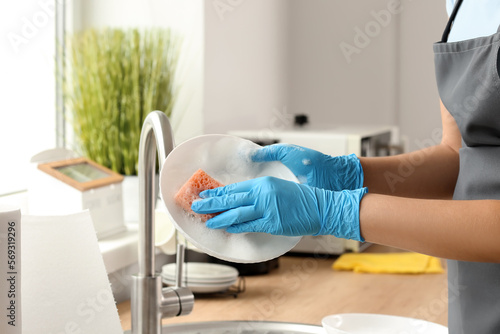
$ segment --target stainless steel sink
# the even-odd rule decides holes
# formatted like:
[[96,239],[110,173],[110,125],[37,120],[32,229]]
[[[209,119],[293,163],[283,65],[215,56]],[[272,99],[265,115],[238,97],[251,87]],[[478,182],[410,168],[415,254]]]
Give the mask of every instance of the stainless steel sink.
[[[216,321],[212,322],[200,322],[181,324],[166,325],[162,327],[162,333],[191,334],[326,334],[326,331],[320,326],[280,322],[234,321]],[[131,332],[129,331],[124,333],[127,334]]]

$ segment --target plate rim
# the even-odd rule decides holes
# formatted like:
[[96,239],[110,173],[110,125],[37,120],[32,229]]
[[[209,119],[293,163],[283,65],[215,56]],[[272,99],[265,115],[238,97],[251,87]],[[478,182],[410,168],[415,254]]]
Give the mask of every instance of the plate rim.
[[[185,262],[184,265],[186,270],[193,270],[185,267],[215,267],[223,268],[231,272],[224,275],[215,276],[211,275],[208,276],[190,273],[188,273],[191,278],[202,279],[221,279],[237,277],[239,276],[239,271],[235,268],[231,266],[227,265],[214,263],[204,262]],[[170,273],[165,273],[164,268],[168,267],[169,268],[174,268],[174,272],[173,274],[175,278],[176,263],[175,262],[166,264],[162,267],[162,275],[165,277],[171,277]]]

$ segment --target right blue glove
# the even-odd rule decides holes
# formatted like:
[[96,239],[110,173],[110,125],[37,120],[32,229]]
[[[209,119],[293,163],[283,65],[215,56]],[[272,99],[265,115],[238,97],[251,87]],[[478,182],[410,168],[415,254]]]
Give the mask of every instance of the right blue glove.
[[332,157],[311,149],[289,144],[274,144],[258,149],[251,158],[256,162],[280,161],[292,171],[301,183],[311,186],[331,190],[338,191],[346,189],[351,190],[362,188],[364,180],[362,167],[359,160],[354,154],[343,156]]
[[231,233],[261,232],[276,235],[294,236],[311,235],[332,235],[342,238],[364,241],[360,233],[359,220],[359,209],[360,201],[368,189],[364,188],[351,191],[347,190],[337,192],[308,186],[272,177],[263,177],[208,190],[199,193],[202,200],[193,202],[191,207],[193,211],[202,214],[223,212],[206,222],[207,227],[217,229],[224,229]]

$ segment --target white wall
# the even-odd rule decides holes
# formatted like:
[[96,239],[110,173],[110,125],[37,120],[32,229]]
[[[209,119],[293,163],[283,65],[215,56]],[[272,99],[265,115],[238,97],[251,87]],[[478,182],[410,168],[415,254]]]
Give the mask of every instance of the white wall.
[[[288,102],[292,113],[305,113],[310,115],[311,124],[329,124],[333,125],[359,123],[396,124],[396,57],[397,19],[387,8],[389,0],[356,1],[348,0],[327,1],[321,0],[291,0],[290,5],[290,18],[288,31],[290,42],[288,55],[291,59],[288,70],[290,77],[287,88],[290,92]],[[388,14],[380,24],[377,19],[382,11]]]
[[[264,0],[236,1],[223,0],[219,1],[205,1],[205,87],[204,112],[206,132],[222,133],[236,129],[278,129],[292,125],[294,114],[304,113],[309,115],[311,124],[377,123],[382,124],[396,124],[396,86],[397,72],[395,68],[397,27],[391,18],[387,27],[383,27],[367,41],[359,53],[346,58],[340,47],[342,43],[355,44],[356,28],[365,29],[367,24],[377,23],[370,11],[386,9],[388,0],[355,1],[343,0],[335,1],[313,0]],[[220,7],[214,5],[223,3],[227,6]]]
[[440,39],[447,22],[447,15],[444,0],[420,0],[418,1],[406,1],[405,8],[401,15],[401,25],[399,54],[400,60],[399,78],[400,94],[400,99],[398,111],[398,122],[402,134],[408,137],[410,150],[415,150],[431,143],[438,143],[440,139],[439,135],[441,127],[441,122],[439,104],[439,97],[435,79],[433,50],[432,44]]
[[209,133],[225,133],[231,129],[258,129],[268,127],[274,113],[282,111],[287,105],[287,43],[288,35],[286,29],[288,0],[259,0],[237,1],[219,0],[221,1],[205,1],[205,78],[204,109],[205,131]]
[[[277,122],[280,127],[291,124],[293,114],[309,113],[311,124],[330,125],[357,123],[397,124],[401,129],[401,135],[408,137],[409,149],[417,149],[424,140],[435,139],[435,130],[440,128],[439,106],[433,67],[432,43],[438,40],[446,23],[445,0],[425,0],[367,0],[363,1],[341,0],[332,1],[316,0],[210,0],[205,2],[205,100],[204,105],[205,131],[223,133],[229,130],[272,128]],[[354,46],[358,51],[347,56],[340,46]],[[214,3],[227,4],[218,11]],[[383,16],[389,11],[391,16]],[[371,35],[366,34],[367,27]]]

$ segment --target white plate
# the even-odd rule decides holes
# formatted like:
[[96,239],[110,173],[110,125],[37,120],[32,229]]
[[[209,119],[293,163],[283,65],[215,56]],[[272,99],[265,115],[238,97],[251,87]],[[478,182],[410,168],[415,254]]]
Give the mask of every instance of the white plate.
[[339,314],[328,316],[322,319],[322,324],[328,334],[417,334],[448,334],[448,329],[444,326],[423,320],[389,315],[369,314]]
[[[186,262],[183,269],[185,279],[191,282],[208,283],[222,283],[235,280],[239,275],[238,270],[230,266],[219,264],[206,263],[190,262]],[[176,263],[170,263],[162,267],[162,277],[173,280],[176,276]]]
[[225,185],[264,176],[272,176],[296,182],[298,181],[291,171],[280,162],[255,163],[250,160],[250,154],[260,146],[248,140],[233,136],[225,135],[204,135],[189,140],[176,147],[168,156],[163,164],[160,177],[160,190],[162,197],[172,221],[176,227],[194,246],[210,255],[223,260],[240,263],[252,263],[266,261],[277,257],[289,251],[300,241],[300,237],[293,237],[277,236],[261,233],[230,234],[222,230],[208,229],[204,223],[183,211],[174,201],[174,196],[184,183],[200,168]]
[[160,198],[156,203],[155,218],[155,246],[160,249],[164,253],[170,255],[176,254],[177,250],[177,244],[180,243],[185,245],[186,249],[192,250],[197,252],[201,252],[190,243],[186,241],[184,236],[180,233],[176,235],[174,225],[171,221],[164,204]]
[[[235,284],[237,280],[227,282],[214,284],[204,284],[200,283],[186,282],[186,286],[194,293],[212,293],[225,291],[230,288],[234,284]],[[175,286],[175,280],[171,280],[162,278],[162,282],[170,286]]]

